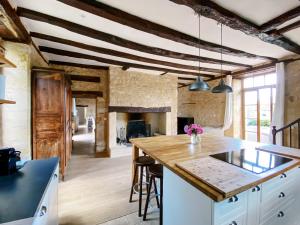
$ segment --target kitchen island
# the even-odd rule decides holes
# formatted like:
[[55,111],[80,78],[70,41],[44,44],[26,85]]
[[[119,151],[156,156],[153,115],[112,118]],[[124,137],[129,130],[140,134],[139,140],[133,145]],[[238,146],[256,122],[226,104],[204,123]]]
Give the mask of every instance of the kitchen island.
[[[290,225],[300,225],[298,211],[300,204],[300,160],[300,150],[271,145],[266,145],[259,143],[243,141],[238,139],[203,134],[201,144],[191,145],[189,136],[185,135],[176,136],[163,136],[147,138],[132,139],[133,147],[133,158],[138,157],[141,150],[153,158],[164,166],[164,174],[163,219],[164,225],[277,225],[281,224]],[[264,168],[264,163],[270,166],[269,170],[257,172],[224,162],[210,156],[225,152],[239,152],[243,149],[247,150],[247,155],[242,156],[249,161],[255,161],[254,169]],[[233,161],[242,155],[236,156],[230,153]],[[274,157],[278,158],[274,163]],[[277,164],[282,160],[283,164]]]

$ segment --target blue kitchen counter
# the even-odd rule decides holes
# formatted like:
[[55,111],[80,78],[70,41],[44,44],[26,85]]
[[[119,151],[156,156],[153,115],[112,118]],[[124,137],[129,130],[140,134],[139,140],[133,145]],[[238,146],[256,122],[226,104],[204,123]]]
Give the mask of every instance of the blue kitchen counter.
[[4,223],[17,220],[28,218],[35,216],[36,212],[44,193],[59,162],[58,158],[50,158],[52,159],[40,160],[36,160],[28,161],[23,168],[16,173],[11,175],[5,176],[0,176],[0,223]]

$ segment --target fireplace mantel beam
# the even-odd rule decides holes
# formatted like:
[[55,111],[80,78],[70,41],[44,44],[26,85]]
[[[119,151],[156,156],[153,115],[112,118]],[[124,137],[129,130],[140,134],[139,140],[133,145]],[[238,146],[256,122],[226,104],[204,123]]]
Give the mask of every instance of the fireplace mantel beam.
[[151,108],[140,107],[122,106],[109,106],[108,109],[109,112],[119,112],[136,113],[146,113],[150,112],[157,113],[167,112],[171,112],[171,107],[149,107]]

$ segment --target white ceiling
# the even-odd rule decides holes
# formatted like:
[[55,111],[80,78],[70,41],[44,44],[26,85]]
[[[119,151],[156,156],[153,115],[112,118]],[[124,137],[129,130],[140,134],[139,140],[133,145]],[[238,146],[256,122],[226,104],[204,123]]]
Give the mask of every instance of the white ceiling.
[[[198,55],[198,49],[131,28],[69,6],[55,0],[45,0],[41,1],[33,0],[11,0],[14,6],[19,6],[37,11],[60,18],[129,40],[142,44],[184,53]],[[198,19],[191,8],[179,5],[167,0],[97,0],[99,1],[153,22],[157,23],[196,37],[198,36]],[[259,25],[287,11],[300,5],[299,0],[213,0],[218,4]],[[158,56],[129,49],[111,44],[68,31],[62,28],[45,23],[23,18],[21,19],[27,30],[42,33],[92,45],[108,48],[150,58],[190,65],[198,66],[197,62],[176,59]],[[223,42],[225,46],[245,51],[250,53],[277,58],[280,58],[294,54],[278,46],[266,43],[256,38],[232,29],[228,27],[223,27]],[[220,28],[214,20],[202,17],[201,20],[201,39],[215,43],[220,44]],[[156,64],[149,64],[128,59],[110,56],[80,49],[73,47],[34,38],[34,42],[38,45],[42,45],[72,51],[77,51],[110,59],[147,65],[160,66]],[[222,59],[230,61],[254,65],[262,63],[265,61],[254,59],[242,58],[228,55],[224,55]],[[66,57],[61,57],[51,54],[44,54],[48,60],[62,60],[72,62],[86,62],[85,60]],[[300,44],[300,28],[287,33],[287,37]],[[200,50],[202,56],[220,59],[220,54],[204,50]],[[201,63],[202,67],[220,68],[220,65]],[[230,66],[222,66],[227,70],[235,70],[241,68]],[[88,64],[102,65],[100,63],[88,60]]]

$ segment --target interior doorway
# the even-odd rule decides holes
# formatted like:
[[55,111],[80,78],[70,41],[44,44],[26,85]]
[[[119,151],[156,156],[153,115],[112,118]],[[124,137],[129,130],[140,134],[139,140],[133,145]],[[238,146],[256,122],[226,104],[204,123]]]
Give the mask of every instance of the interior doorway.
[[77,107],[74,107],[73,118],[73,148],[72,155],[95,155],[96,147],[96,108],[96,99],[94,98],[88,99],[90,98],[75,98],[74,103]]

